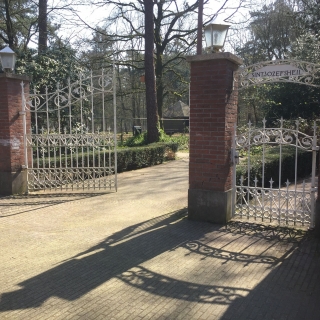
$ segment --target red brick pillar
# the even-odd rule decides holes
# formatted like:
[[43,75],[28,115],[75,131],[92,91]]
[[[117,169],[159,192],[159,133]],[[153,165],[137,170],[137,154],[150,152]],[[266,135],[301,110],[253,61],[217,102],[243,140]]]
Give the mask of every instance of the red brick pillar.
[[[24,136],[22,108],[22,89],[21,82],[24,82],[25,92],[29,92],[29,77],[6,73],[0,74],[0,194],[4,195],[21,194],[27,193],[27,170],[25,166]],[[26,125],[27,130],[30,134],[31,126],[30,115],[28,112],[26,118]]]
[[234,73],[242,63],[241,59],[230,53],[215,53],[188,57],[191,67],[190,108],[190,149],[189,178],[188,205],[188,215],[190,219],[206,221],[217,223],[225,223],[230,220],[232,212],[232,168],[231,157],[232,137],[237,118],[237,101],[238,97],[236,87],[237,83],[233,83]]

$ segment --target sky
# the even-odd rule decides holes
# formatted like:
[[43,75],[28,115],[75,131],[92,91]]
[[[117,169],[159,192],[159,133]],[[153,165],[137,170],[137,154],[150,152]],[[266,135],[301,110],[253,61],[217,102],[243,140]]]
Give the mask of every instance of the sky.
[[[84,25],[81,21],[83,21],[89,26],[93,28],[100,22],[107,18],[108,13],[106,7],[95,8],[97,7],[91,7],[88,5],[84,5],[82,1],[82,5],[77,6],[76,9],[81,19],[82,20],[75,21],[78,19],[73,15],[69,15],[62,23],[61,31],[59,32],[59,36],[64,40],[73,43],[81,36],[85,36],[90,37],[92,33],[92,30]],[[223,20],[230,16],[235,10],[239,6],[239,2],[242,1],[242,8],[235,15],[232,20],[237,22],[240,21],[245,20],[246,15],[248,15],[248,8],[244,8],[243,6],[249,6],[249,0],[228,0],[227,6],[229,9],[220,12],[218,18],[219,20]],[[225,0],[209,0],[209,2],[204,8],[204,15],[212,16],[222,4]],[[52,0],[53,5],[59,6],[63,3],[62,0]],[[190,4],[195,0],[189,0]],[[79,25],[75,28],[75,24]]]

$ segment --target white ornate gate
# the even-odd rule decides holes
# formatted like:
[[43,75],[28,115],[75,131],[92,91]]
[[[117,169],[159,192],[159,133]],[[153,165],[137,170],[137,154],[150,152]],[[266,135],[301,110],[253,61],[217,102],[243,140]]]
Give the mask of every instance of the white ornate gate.
[[[276,223],[280,225],[307,226],[312,228],[314,224],[316,187],[315,188],[316,153],[319,148],[317,144],[316,125],[314,125],[312,137],[299,131],[299,122],[296,120],[296,129],[288,129],[283,127],[283,121],[281,118],[279,128],[266,128],[266,123],[264,119],[262,128],[255,128],[249,123],[246,133],[235,135],[232,152],[234,166],[233,173],[233,216],[242,219],[253,219],[261,222]],[[268,166],[267,158],[271,151],[278,153],[278,167],[276,176],[267,176]],[[292,169],[292,179],[284,177],[285,161],[284,155],[289,148],[293,149],[292,154],[294,158]],[[310,164],[306,172],[310,175],[310,182],[304,180],[299,183],[298,170],[307,166],[307,160],[301,158],[303,153],[299,149],[310,154]],[[236,174],[237,167],[243,174]],[[253,156],[253,151],[260,155]],[[242,157],[238,156],[242,153]]]
[[[26,124],[24,135],[26,167],[28,171],[28,191],[45,190],[60,190],[117,189],[117,151],[116,128],[116,90],[114,76],[114,71],[106,72],[102,69],[101,73],[80,74],[77,80],[71,83],[70,78],[63,88],[58,83],[55,92],[49,93],[47,87],[43,93],[34,92],[26,96],[22,82],[22,92],[23,98],[22,113],[26,122],[25,112],[31,112],[32,133],[27,135]],[[106,123],[106,119],[113,115],[113,123]]]

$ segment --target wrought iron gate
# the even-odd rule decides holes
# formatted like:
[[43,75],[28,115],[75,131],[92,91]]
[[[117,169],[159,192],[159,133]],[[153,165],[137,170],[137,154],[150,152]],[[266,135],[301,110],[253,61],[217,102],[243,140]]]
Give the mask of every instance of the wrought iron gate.
[[[80,74],[73,83],[69,78],[64,86],[57,85],[57,89],[50,94],[47,87],[42,93],[35,92],[25,95],[23,82],[21,85],[23,101],[22,110],[24,125],[25,165],[28,170],[28,191],[45,190],[58,190],[117,189],[117,150],[116,127],[116,87],[114,75],[114,69],[106,73],[103,69],[100,73]],[[31,115],[32,128],[31,134],[27,134],[26,121],[26,115],[29,111]],[[113,123],[107,123],[106,119],[110,118],[111,114],[113,118]]]
[[[316,189],[315,184],[316,162],[316,153],[319,148],[317,145],[316,124],[314,124],[313,135],[307,135],[299,131],[299,121],[296,121],[296,129],[283,128],[283,119],[281,119],[279,128],[266,128],[266,121],[263,119],[263,128],[255,128],[249,123],[246,131],[242,134],[235,134],[232,152],[234,166],[233,175],[233,216],[242,219],[252,219],[270,223],[274,222],[280,225],[305,226],[314,227]],[[278,163],[277,172],[270,176],[270,160],[273,156]],[[303,171],[311,175],[309,183],[305,180],[299,182],[298,171]],[[286,162],[289,157],[284,154],[291,154],[291,164]]]

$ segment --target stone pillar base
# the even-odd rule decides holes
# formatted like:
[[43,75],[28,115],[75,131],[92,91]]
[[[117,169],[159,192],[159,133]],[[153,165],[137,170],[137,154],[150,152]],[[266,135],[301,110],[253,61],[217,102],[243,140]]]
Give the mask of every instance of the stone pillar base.
[[17,172],[0,172],[0,194],[3,195],[27,194],[28,190],[27,185],[27,169],[23,169]]
[[206,190],[198,189],[188,189],[188,218],[192,220],[197,220],[206,221],[219,224],[225,224],[231,219],[232,215],[232,190],[226,191],[225,192],[219,191]]

